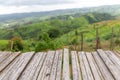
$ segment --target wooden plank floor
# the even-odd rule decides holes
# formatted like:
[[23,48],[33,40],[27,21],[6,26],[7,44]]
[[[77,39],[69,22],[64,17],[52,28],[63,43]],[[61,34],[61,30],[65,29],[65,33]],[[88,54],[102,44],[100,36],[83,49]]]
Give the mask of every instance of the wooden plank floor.
[[120,80],[120,55],[119,57],[120,51],[104,51],[100,49],[95,52],[83,52],[85,51],[79,52],[75,51],[71,51],[68,49],[63,49],[65,50],[60,50],[44,52],[40,52],[36,53],[32,52],[21,53],[17,52],[16,53],[6,52],[0,52],[0,80]]

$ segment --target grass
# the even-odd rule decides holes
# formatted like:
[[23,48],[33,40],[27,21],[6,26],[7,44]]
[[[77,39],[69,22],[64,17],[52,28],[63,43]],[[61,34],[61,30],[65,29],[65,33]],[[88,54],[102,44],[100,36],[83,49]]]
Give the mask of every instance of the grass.
[[0,50],[4,51],[4,49],[5,51],[8,43],[8,40],[0,40]]
[[4,45],[8,44],[8,40],[0,40],[0,45]]
[[[114,35],[115,35],[114,39],[116,40],[118,38],[119,34],[120,24],[120,20],[111,20],[113,21],[109,20],[111,21],[105,21],[89,25],[85,28],[83,27],[78,28],[77,30],[80,34],[81,31],[88,31],[88,32],[84,34],[84,44],[85,50],[90,51],[88,50],[93,50],[95,49],[96,41],[96,35],[95,24],[98,28],[99,26],[99,35],[101,43],[101,48],[109,49],[110,45],[110,40],[112,31],[112,27],[114,27]],[[63,36],[60,37],[56,39],[56,40],[60,41],[67,46],[70,45],[72,45],[73,47],[72,41],[75,37],[75,31],[72,31],[68,33],[63,35]],[[78,46],[80,46],[81,41],[81,37],[79,34],[78,39],[79,43]]]

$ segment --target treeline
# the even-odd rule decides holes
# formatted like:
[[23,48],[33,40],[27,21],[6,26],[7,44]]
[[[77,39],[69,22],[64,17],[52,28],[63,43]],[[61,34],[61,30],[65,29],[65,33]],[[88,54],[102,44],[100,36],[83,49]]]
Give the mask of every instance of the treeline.
[[35,23],[29,24],[20,25],[16,25],[11,28],[6,30],[7,29],[4,29],[0,30],[0,39],[10,39],[14,36],[19,36],[23,38],[24,39],[32,39],[30,38],[38,39],[40,34],[43,32],[46,32],[50,35],[48,36],[55,38],[53,37],[58,37],[71,31],[76,29],[80,27],[85,27],[89,24],[96,23],[94,22],[99,22],[101,21],[114,19],[114,17],[108,14],[104,13],[88,13],[90,14],[81,15],[77,14],[71,15],[65,15],[61,16],[53,17],[49,19]]

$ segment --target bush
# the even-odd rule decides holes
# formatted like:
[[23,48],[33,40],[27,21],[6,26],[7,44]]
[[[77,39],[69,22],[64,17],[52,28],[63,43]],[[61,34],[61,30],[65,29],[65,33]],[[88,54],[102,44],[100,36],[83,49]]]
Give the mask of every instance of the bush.
[[47,43],[44,41],[40,41],[37,45],[35,49],[35,52],[37,52],[49,49],[49,47],[48,43]]
[[107,34],[106,36],[103,36],[103,39],[108,40],[111,38],[111,34]]
[[43,32],[43,34],[42,32],[39,36],[39,40],[42,41],[42,40],[48,42],[51,40],[48,34],[48,33]]
[[18,51],[23,50],[23,46],[22,39],[21,37],[16,36],[12,38],[9,42],[9,46],[12,47],[13,52],[14,51]]
[[119,46],[120,46],[120,40],[118,38],[116,41],[115,39],[115,44]]
[[55,38],[59,37],[61,33],[59,29],[50,29],[48,32],[50,38]]
[[44,51],[50,49],[54,50],[58,48],[61,48],[62,46],[62,44],[61,43],[51,39],[48,35],[47,33],[44,33],[40,36],[39,37],[40,40],[35,49],[35,52]]

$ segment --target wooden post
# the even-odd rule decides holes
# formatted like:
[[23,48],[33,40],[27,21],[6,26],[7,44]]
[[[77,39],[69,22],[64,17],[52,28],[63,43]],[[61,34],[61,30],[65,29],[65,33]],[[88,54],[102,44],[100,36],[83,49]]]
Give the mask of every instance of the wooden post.
[[98,28],[96,28],[96,50],[100,48],[100,41]]
[[13,40],[11,40],[11,52],[13,49]]
[[84,33],[90,32],[86,30],[81,32],[80,31],[81,39],[81,51],[85,50],[84,49]]
[[114,28],[112,27],[111,39],[110,48],[112,51],[114,48]]
[[[120,29],[119,27],[118,37],[118,41],[120,41]],[[120,48],[120,43],[118,44],[119,46]]]
[[83,32],[81,32],[81,51],[83,51],[84,46],[84,42],[82,41],[84,41],[83,37],[84,39]]
[[117,36],[117,40],[120,40],[120,28],[119,28]]
[[75,34],[76,38],[75,49],[77,52],[77,48],[78,40],[78,31],[76,29]]
[[119,41],[120,39],[120,29],[119,27],[118,39]]

